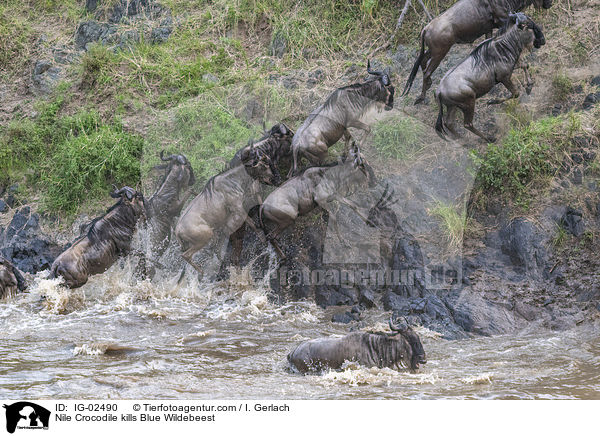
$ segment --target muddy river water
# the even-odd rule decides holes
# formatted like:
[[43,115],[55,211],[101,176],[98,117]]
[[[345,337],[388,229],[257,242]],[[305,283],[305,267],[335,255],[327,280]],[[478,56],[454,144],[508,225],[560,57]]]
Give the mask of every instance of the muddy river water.
[[[300,341],[321,336],[346,334],[349,326],[330,323],[332,312],[306,302],[277,305],[269,301],[265,287],[238,274],[218,285],[178,284],[174,281],[130,283],[127,272],[115,266],[105,274],[94,278],[82,289],[70,291],[39,275],[29,292],[0,303],[0,397],[8,399],[58,399],[65,398],[88,399],[315,399],[548,398],[600,399],[600,332],[589,326],[562,332],[541,330],[534,325],[518,334],[450,341],[431,331],[419,329],[429,361],[415,374],[350,366],[341,372],[304,376],[289,372],[285,356]],[[364,329],[384,329],[389,314],[374,310],[364,313]]]

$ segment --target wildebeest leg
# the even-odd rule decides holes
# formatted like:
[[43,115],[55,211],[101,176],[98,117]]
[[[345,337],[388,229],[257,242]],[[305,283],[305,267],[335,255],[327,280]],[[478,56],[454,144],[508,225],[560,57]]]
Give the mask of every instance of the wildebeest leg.
[[266,243],[267,242],[266,237],[263,231],[257,227],[252,219],[248,216],[246,219],[245,224],[247,224],[257,235],[259,239],[262,243]]
[[520,94],[516,87],[512,81],[510,76],[500,81],[511,93],[511,96],[507,98],[501,99],[493,99],[488,101],[488,105],[495,104],[499,104],[513,98],[518,98]]
[[432,83],[431,75],[432,75],[438,67],[442,59],[446,55],[447,51],[446,52],[440,53],[430,54],[430,58],[427,63],[427,65],[423,72],[423,80],[422,91],[421,95],[417,98],[414,104],[418,104],[422,103],[425,99],[426,94],[427,90],[431,87]]
[[471,97],[473,98],[461,106],[461,109],[464,115],[464,127],[468,130],[485,140],[491,142],[495,142],[495,137],[487,137],[481,132],[473,126],[473,122],[475,105],[475,97]]
[[455,138],[460,137],[456,129],[456,111],[457,107],[453,105],[451,105],[448,109],[446,116],[446,120],[445,124],[447,128],[452,134]]
[[[201,268],[193,262],[193,256],[211,240],[214,232],[210,226],[206,225],[201,225],[194,229],[193,234],[188,235],[185,242],[181,240],[183,251],[182,256],[184,260],[200,273],[202,273]],[[184,247],[184,242],[187,247]]]
[[241,227],[230,235],[229,239],[231,243],[232,247],[231,256],[231,264],[235,266],[235,267],[239,267],[240,264],[241,254],[243,246],[243,241],[245,233],[246,228],[244,223]]
[[350,142],[352,138],[351,134],[350,134],[349,130],[346,129],[343,136],[345,144],[344,147],[344,154],[346,157],[349,153],[350,147]]
[[529,64],[525,62],[520,61],[518,65],[523,71],[525,76],[526,84],[525,88],[527,95],[530,95],[533,87],[534,83],[531,76],[529,72]]

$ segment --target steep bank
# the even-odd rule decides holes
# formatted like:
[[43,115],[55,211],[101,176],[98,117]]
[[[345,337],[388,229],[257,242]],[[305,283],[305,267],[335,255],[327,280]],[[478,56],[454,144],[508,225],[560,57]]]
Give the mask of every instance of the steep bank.
[[[153,191],[151,167],[161,146],[187,154],[201,177],[198,187],[266,124],[282,120],[295,127],[332,89],[364,78],[365,58],[378,39],[387,36],[398,12],[390,1],[369,9],[366,2],[346,4],[311,2],[293,14],[269,3],[229,5],[218,3],[202,11],[188,2],[114,2],[47,4],[43,18],[29,21],[38,3],[2,7],[2,23],[23,31],[4,51],[6,77],[2,84],[2,195],[8,210],[2,218],[2,252],[26,272],[34,273],[48,265],[64,245],[78,235],[78,225],[71,225],[76,214],[97,215],[106,205],[106,192],[111,183],[134,184],[141,178],[147,195]],[[432,104],[413,108],[412,101],[420,84],[418,75],[411,96],[397,100],[395,112],[379,122],[363,149],[382,183],[364,202],[366,210],[375,203],[388,182],[399,201],[393,210],[399,225],[387,263],[396,271],[425,271],[428,266],[444,266],[455,289],[429,286],[419,275],[407,284],[390,286],[318,284],[320,279],[286,287],[280,273],[273,282],[274,295],[281,300],[310,299],[324,306],[341,306],[338,321],[360,320],[361,306],[394,310],[454,338],[466,332],[493,334],[514,331],[532,323],[559,329],[597,320],[598,310],[598,135],[597,22],[599,2],[575,2],[566,8],[559,5],[547,12],[531,13],[545,28],[547,45],[533,55],[536,85],[531,95],[497,108],[478,103],[476,122],[500,135],[503,147],[487,155],[488,146],[467,135],[467,145],[440,142],[431,128],[438,109]],[[378,270],[380,230],[372,230],[344,208],[345,236],[357,232],[369,239],[368,249],[351,251],[350,259],[327,257],[348,249],[329,235],[327,216],[319,214],[303,218],[282,238],[295,263],[281,266],[288,270]],[[389,68],[397,88],[401,88],[416,56],[416,35],[422,19],[413,13],[401,45],[373,61],[374,68]],[[91,156],[100,164],[106,152],[115,157],[105,172],[95,173],[82,164],[92,157],[76,152],[89,146],[97,152]],[[455,46],[436,74],[434,83],[471,50]],[[245,256],[247,262],[265,251],[248,233]],[[528,159],[525,177],[518,170],[531,146],[547,160]],[[73,173],[57,165],[66,156],[75,156]],[[77,186],[72,177],[82,171],[90,177]],[[318,9],[328,26],[315,22],[314,11]],[[520,182],[502,192],[513,176]],[[263,259],[261,273],[268,269],[267,259]],[[506,92],[499,86],[492,93],[502,95]],[[507,179],[493,169],[506,170]],[[328,31],[311,32],[317,26]]]

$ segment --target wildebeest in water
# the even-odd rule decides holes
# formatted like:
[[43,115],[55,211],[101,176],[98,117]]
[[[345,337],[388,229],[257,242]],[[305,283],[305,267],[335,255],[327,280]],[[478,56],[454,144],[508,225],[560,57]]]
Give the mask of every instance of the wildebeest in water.
[[154,168],[166,170],[156,191],[145,204],[146,210],[148,234],[151,256],[157,259],[163,254],[169,243],[172,229],[175,219],[180,213],[185,203],[192,193],[191,188],[195,182],[194,172],[190,163],[184,155],[175,154],[164,157],[164,151],[160,151],[160,159],[165,163]]
[[246,161],[213,177],[209,180],[201,193],[193,199],[183,212],[175,227],[175,234],[181,245],[183,258],[198,271],[202,272],[200,266],[193,261],[193,256],[209,242],[216,234],[220,233],[227,237],[240,228],[243,223],[247,222],[253,226],[248,217],[248,210],[252,207],[261,203],[262,184],[276,185],[277,175],[273,173],[271,160],[268,156],[259,150],[253,150]]
[[348,147],[351,137],[348,128],[355,128],[370,132],[369,119],[372,110],[392,110],[394,101],[394,88],[391,83],[389,75],[379,71],[372,71],[368,62],[367,72],[377,77],[364,83],[359,83],[340,88],[334,91],[321,106],[311,113],[297,131],[292,142],[293,166],[289,176],[297,174],[299,159],[304,155],[312,164],[322,165],[327,157],[328,148],[334,145],[343,136]]
[[71,288],[76,288],[85,284],[90,276],[105,272],[119,257],[129,254],[132,239],[139,219],[145,216],[145,212],[143,195],[131,188],[126,186],[111,193],[111,197],[120,199],[104,215],[93,220],[90,224],[86,233],[74,241],[72,245],[57,258],[52,265],[50,277],[63,277],[67,286]]
[[[439,107],[439,112],[435,128],[438,134],[443,138],[449,132],[458,137],[454,126],[455,116],[457,107],[463,112],[464,120],[464,127],[485,140],[494,142],[496,138],[484,134],[473,126],[473,121],[476,99],[486,94],[498,83],[502,83],[511,93],[510,98],[517,98],[519,93],[511,78],[513,72],[520,60],[521,54],[525,48],[540,47],[546,43],[541,29],[523,13],[511,14],[497,36],[483,42],[462,62],[444,76],[436,92],[436,97]],[[490,104],[501,103],[507,99],[489,101]],[[529,82],[531,81],[527,73],[527,66],[523,65],[524,69]],[[444,118],[443,109],[444,104],[448,110]],[[530,90],[531,86],[530,82],[527,89]]]
[[[280,259],[284,259],[285,255],[277,243],[277,238],[279,234],[293,223],[298,216],[305,215],[320,206],[327,209],[330,202],[337,200],[345,203],[345,197],[362,188],[374,187],[377,181],[373,170],[354,144],[347,159],[344,163],[331,166],[308,168],[301,174],[288,180],[267,197],[260,209],[260,219],[261,225],[266,232],[268,241],[273,245]],[[333,221],[333,226],[337,228],[334,216],[330,214],[329,219]]]
[[403,96],[408,94],[419,68],[423,71],[423,82],[421,94],[414,103],[418,104],[424,100],[427,90],[431,87],[432,81],[431,77],[452,46],[458,43],[471,43],[481,36],[486,34],[490,36],[493,29],[501,27],[503,23],[511,12],[518,12],[533,4],[537,8],[550,8],[553,0],[460,0],[425,26],[420,35],[421,47],[419,55],[412,69],[402,94]]
[[366,367],[390,368],[399,370],[406,369],[413,371],[418,370],[419,366],[426,363],[426,355],[419,337],[404,319],[398,326],[390,319],[389,323],[392,333],[353,332],[343,337],[316,338],[302,343],[286,356],[291,367],[301,373],[320,372],[328,370],[338,370],[342,368],[345,362],[355,362]]
[[[257,142],[251,142],[245,147],[239,150],[228,164],[228,168],[232,168],[240,164],[249,157],[252,151],[260,152],[266,154],[272,163],[271,169],[273,173],[279,175],[280,171],[280,164],[283,163],[285,172],[285,166],[291,166],[291,144],[294,133],[288,126],[283,123],[276,124],[268,131]],[[240,228],[230,235],[230,241],[232,248],[230,260],[232,265],[239,266],[243,247],[243,242],[246,231],[246,223],[243,223]],[[257,211],[256,207],[249,210],[250,219]],[[281,182],[276,180],[278,185]]]
[[14,295],[19,291],[21,292],[25,290],[26,284],[24,279],[19,270],[9,261],[0,255],[0,299]]

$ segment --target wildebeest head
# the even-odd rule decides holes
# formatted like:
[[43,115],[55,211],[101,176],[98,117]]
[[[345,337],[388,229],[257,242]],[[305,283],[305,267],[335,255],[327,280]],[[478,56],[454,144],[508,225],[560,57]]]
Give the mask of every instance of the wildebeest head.
[[390,110],[393,108],[394,100],[394,94],[395,90],[391,82],[389,75],[382,72],[378,71],[371,70],[370,63],[369,59],[367,66],[367,72],[378,77],[376,81],[378,85],[377,92],[375,98],[379,101],[385,104],[385,110]]
[[395,324],[391,318],[389,321],[389,326],[392,331],[392,335],[401,335],[408,343],[412,349],[411,370],[415,370],[419,368],[419,365],[427,363],[426,355],[419,337],[413,329],[408,324],[404,318],[399,324]]
[[545,44],[545,38],[541,29],[531,18],[524,14],[519,12],[520,13],[509,14],[508,19],[508,26],[515,25],[521,32],[521,40],[525,46],[530,46],[533,41],[534,48],[539,48]]
[[269,131],[269,136],[275,138],[280,144],[281,149],[285,152],[286,155],[292,152],[290,148],[294,133],[288,126],[283,123],[275,124]]
[[272,160],[267,154],[259,149],[250,148],[252,149],[244,149],[240,157],[248,175],[254,179],[266,184],[277,186],[282,182],[278,171],[277,172]]
[[186,186],[193,186],[196,181],[192,167],[186,156],[179,154],[173,154],[166,157],[164,155],[164,150],[162,150],[159,155],[161,160],[168,163],[156,166],[155,169],[165,169],[165,176],[169,174],[172,171],[176,171],[177,177],[177,182]]
[[120,204],[130,204],[136,216],[145,216],[145,210],[144,199],[143,195],[139,192],[130,187],[126,186],[118,190],[113,184],[114,191],[109,194],[113,198],[117,198],[121,199]]
[[366,181],[369,188],[375,187],[377,183],[377,180],[374,172],[372,168],[363,156],[355,142],[353,142],[351,147],[349,151],[349,156],[352,160],[352,165],[354,169],[358,169],[363,173],[366,178]]

